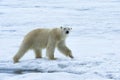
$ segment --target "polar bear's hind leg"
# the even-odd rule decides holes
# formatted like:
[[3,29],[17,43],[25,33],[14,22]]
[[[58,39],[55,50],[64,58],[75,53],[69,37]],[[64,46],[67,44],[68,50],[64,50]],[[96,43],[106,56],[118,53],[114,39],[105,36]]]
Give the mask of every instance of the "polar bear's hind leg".
[[19,62],[19,60],[22,56],[23,57],[24,54],[28,51],[30,46],[23,44],[20,48],[16,55],[13,57],[14,63]]
[[42,58],[42,53],[41,49],[34,49],[35,54],[35,58]]

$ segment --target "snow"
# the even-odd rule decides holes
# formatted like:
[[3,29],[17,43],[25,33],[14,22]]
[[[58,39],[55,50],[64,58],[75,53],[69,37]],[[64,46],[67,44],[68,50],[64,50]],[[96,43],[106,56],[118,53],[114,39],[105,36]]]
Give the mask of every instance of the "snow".
[[[50,1],[42,0],[0,0],[0,56],[0,80],[56,80],[110,80],[120,80],[120,53],[120,34],[120,1],[118,0],[48,0]],[[55,56],[59,59],[51,61],[49,60],[45,57],[45,50],[43,50],[43,58],[41,59],[36,59],[35,60],[33,51],[29,51],[20,61],[19,63],[15,64],[14,64],[12,59],[18,50],[22,40],[26,33],[36,28],[51,28],[58,27],[61,26],[68,26],[72,27],[72,31],[68,38],[67,39],[67,44],[72,51],[75,58],[74,59],[70,59],[64,56],[56,49],[55,54]]]

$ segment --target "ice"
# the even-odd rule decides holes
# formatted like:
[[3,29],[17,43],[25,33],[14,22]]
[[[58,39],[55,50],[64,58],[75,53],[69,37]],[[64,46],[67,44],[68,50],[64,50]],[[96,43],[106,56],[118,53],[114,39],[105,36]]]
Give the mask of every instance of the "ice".
[[[120,80],[120,48],[120,12],[120,1],[118,0],[47,0],[0,0],[0,56],[0,80],[56,80]],[[20,61],[19,63],[15,64],[14,64],[12,59],[13,57],[16,53],[25,35],[30,31],[37,28],[50,28],[58,27],[62,26],[68,26],[72,27],[72,31],[66,41],[67,45],[71,49],[73,54],[75,58],[73,59],[68,59],[70,58],[64,56],[56,49],[55,53],[55,57],[59,58],[56,60],[51,61],[46,58],[45,54],[45,50],[43,50],[43,58],[41,59],[36,59],[35,60],[33,51],[30,50]]]

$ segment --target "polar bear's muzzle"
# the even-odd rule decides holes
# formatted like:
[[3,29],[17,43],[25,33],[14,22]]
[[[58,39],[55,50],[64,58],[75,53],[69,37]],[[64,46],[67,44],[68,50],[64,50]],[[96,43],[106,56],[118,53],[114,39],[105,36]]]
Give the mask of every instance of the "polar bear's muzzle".
[[66,31],[66,34],[69,34],[69,31]]

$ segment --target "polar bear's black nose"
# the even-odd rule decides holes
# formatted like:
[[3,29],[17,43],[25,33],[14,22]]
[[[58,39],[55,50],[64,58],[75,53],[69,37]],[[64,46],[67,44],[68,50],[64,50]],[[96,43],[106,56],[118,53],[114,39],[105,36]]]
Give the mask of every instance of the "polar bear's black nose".
[[66,34],[69,34],[69,31],[66,31]]

